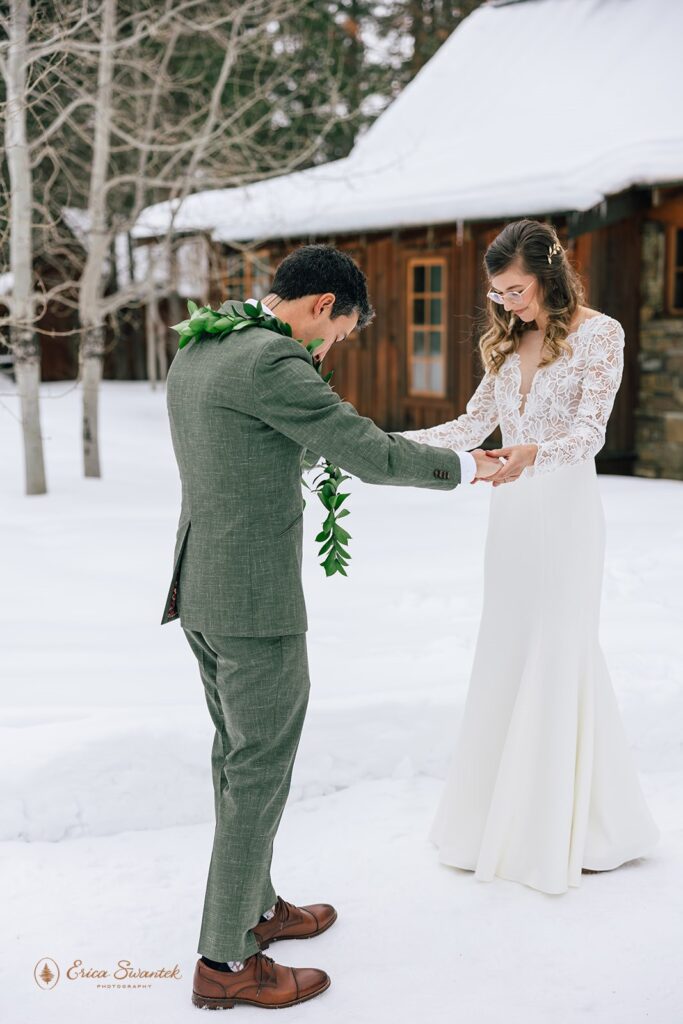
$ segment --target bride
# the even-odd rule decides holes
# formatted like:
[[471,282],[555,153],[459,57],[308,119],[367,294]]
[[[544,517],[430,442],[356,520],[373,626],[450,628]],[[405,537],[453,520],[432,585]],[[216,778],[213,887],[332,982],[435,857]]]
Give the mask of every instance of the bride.
[[660,834],[645,802],[599,640],[599,622],[606,525],[594,458],[604,443],[605,429],[622,376],[624,332],[618,320],[584,306],[582,286],[552,227],[527,218],[508,224],[489,246],[483,259],[490,283],[487,328],[479,343],[485,374],[461,417],[431,428],[402,432],[412,440],[457,449],[476,449],[500,423],[504,447],[487,453],[502,464],[493,477],[484,563],[484,598],[469,687],[454,754],[430,833],[442,863],[474,871],[477,880],[510,879],[554,895],[580,884],[581,871],[606,871],[652,851]]

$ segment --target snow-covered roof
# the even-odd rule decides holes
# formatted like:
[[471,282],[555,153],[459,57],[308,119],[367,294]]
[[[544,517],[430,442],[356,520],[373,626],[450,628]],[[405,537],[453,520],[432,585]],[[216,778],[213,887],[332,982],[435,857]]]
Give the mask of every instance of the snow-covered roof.
[[[244,187],[195,193],[183,201],[175,217],[174,231],[205,231],[218,241],[329,234],[433,223],[589,209],[628,186],[683,181],[683,75],[679,47],[683,34],[683,3],[678,0],[526,0],[484,5],[468,17],[361,138],[348,158]],[[166,232],[173,206],[163,202],[143,211],[132,232],[139,238]]]

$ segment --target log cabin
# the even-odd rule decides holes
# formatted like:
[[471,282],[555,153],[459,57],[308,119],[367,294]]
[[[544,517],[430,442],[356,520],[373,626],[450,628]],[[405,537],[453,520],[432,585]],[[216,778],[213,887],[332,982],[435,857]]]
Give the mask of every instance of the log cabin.
[[[508,221],[527,215],[553,223],[585,283],[588,304],[621,320],[626,336],[624,375],[597,464],[599,472],[683,479],[683,119],[683,83],[678,42],[683,36],[683,6],[666,0],[622,3],[603,0],[493,0],[470,15],[362,137],[347,158],[243,187],[195,193],[173,212],[173,230],[185,246],[195,245],[207,268],[201,296],[178,282],[166,323],[182,318],[186,297],[212,302],[265,295],[274,266],[294,247],[308,241],[325,241],[349,252],[365,270],[376,315],[373,325],[337,346],[328,357],[339,394],[388,431],[433,425],[461,414],[482,373],[477,343],[486,303],[483,251]],[[134,229],[137,245],[146,246],[152,260],[156,241],[169,228],[170,205],[165,202],[145,209]],[[497,430],[488,445],[501,443]]]

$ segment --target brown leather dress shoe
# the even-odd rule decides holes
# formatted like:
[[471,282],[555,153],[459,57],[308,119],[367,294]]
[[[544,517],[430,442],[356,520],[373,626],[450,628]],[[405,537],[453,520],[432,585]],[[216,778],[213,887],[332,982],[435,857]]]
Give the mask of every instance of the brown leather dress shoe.
[[287,902],[278,896],[273,917],[265,921],[260,921],[251,929],[256,937],[261,950],[267,949],[272,942],[285,939],[306,939],[322,933],[332,925],[338,916],[334,907],[328,904],[316,904],[299,907]]
[[199,1008],[232,1008],[237,1004],[241,1003],[267,1008],[283,1008],[297,1004],[317,996],[329,987],[331,980],[324,970],[309,968],[294,968],[277,964],[269,957],[259,951],[246,959],[243,970],[226,972],[211,968],[200,959],[196,964],[193,983],[192,1003]]

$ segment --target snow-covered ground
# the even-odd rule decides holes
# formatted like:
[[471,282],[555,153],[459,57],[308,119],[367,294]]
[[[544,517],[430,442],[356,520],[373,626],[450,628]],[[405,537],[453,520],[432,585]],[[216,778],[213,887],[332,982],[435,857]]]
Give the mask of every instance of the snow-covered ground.
[[[683,486],[678,482],[600,477],[608,528],[601,639],[648,800],[664,836],[654,856],[609,873],[583,876],[581,888],[551,897],[510,881],[477,882],[470,873],[440,865],[426,836],[463,707],[482,598],[482,558],[490,490],[483,484],[442,493],[351,484],[351,576],[325,580],[312,543],[323,508],[309,498],[305,524],[305,574],[310,624],[311,698],[288,804],[276,842],[272,876],[279,893],[293,902],[333,901],[340,913],[334,928],[311,943],[281,943],[268,951],[283,963],[324,967],[333,981],[322,997],[284,1012],[292,1022],[373,1024],[377,1021],[476,1024],[678,1024],[683,1018],[683,985],[680,968],[683,939],[683,658]],[[194,1021],[190,990],[213,827],[209,756],[212,731],[195,662],[178,624],[159,625],[169,580],[179,501],[179,483],[168,434],[163,387],[105,381],[101,402],[102,480],[83,479],[79,443],[81,391],[68,384],[42,385],[48,496],[24,497],[17,402],[10,382],[0,388],[0,509],[4,543],[0,551],[0,859],[1,898],[0,1021],[16,1024],[79,1019],[95,1013],[100,1024]],[[178,964],[182,978],[155,980],[146,988],[99,988],[97,979],[67,980],[44,992],[33,981],[35,963],[52,956],[62,972],[77,959],[86,967],[114,971],[120,959],[149,971]],[[244,1018],[260,1011],[239,1007]]]

